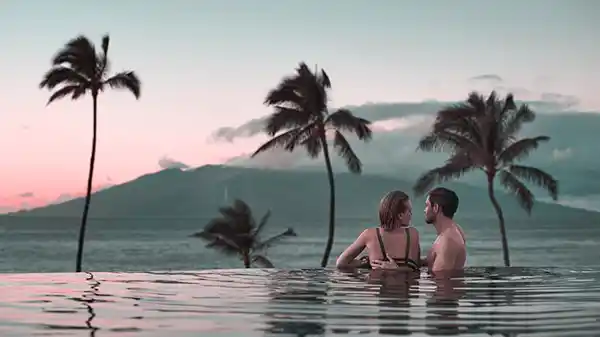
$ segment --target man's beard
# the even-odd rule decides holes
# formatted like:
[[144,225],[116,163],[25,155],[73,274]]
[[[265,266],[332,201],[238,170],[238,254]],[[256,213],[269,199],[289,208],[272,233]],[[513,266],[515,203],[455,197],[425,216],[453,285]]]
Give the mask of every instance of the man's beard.
[[434,222],[434,218],[432,217],[425,217],[425,222],[428,224],[433,224]]

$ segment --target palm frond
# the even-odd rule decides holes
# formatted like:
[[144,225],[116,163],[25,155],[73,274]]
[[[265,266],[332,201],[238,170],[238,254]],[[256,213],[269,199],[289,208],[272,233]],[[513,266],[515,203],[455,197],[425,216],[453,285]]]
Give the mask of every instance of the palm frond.
[[430,133],[419,140],[417,150],[428,152],[448,152],[452,154],[462,151],[469,151],[474,153],[481,151],[481,147],[479,145],[463,135],[450,131],[439,130]]
[[97,73],[96,73],[98,61],[96,51],[94,45],[89,39],[82,35],[80,35],[67,42],[63,48],[59,50],[52,60],[52,64],[56,66],[68,63],[69,67],[91,79],[96,77]]
[[371,140],[372,136],[372,129],[368,126],[372,123],[370,121],[353,115],[351,111],[347,109],[338,109],[333,113],[328,116],[325,121],[325,126],[328,128],[332,128],[336,130],[340,130],[347,131],[354,133],[360,140],[367,141]]
[[273,136],[282,130],[293,129],[303,126],[309,123],[311,118],[311,114],[305,110],[281,106],[275,106],[275,112],[268,117],[265,126],[265,133],[270,136]]
[[[311,137],[315,137],[318,132],[318,126],[316,122],[307,124],[303,127],[299,128],[298,132],[292,137],[289,140],[285,145],[284,148],[286,151],[293,152],[298,145],[304,145],[307,139]],[[317,153],[318,156],[318,150]]]
[[415,195],[420,196],[422,195],[435,184],[452,180],[459,178],[475,168],[468,154],[466,153],[458,153],[446,161],[445,165],[431,170],[425,173],[419,177],[413,188]]
[[208,242],[206,247],[218,249],[225,253],[227,253],[231,255],[235,254],[239,254],[243,251],[241,246],[231,238],[219,233],[209,233],[204,231],[197,233],[193,234],[193,237],[199,238],[203,240]]
[[244,236],[249,237],[255,227],[255,222],[252,213],[251,209],[248,204],[241,200],[235,199],[232,206],[220,207],[219,211],[224,219],[234,231],[236,236],[240,237]]
[[540,169],[533,167],[518,165],[511,165],[508,167],[508,171],[515,176],[524,180],[534,183],[534,184],[547,190],[552,198],[555,202],[558,198],[558,182],[553,176],[546,172]]
[[322,87],[326,89],[330,89],[332,85],[329,77],[325,71],[326,70],[321,69],[320,76],[318,76],[318,81]]
[[84,85],[89,86],[91,80],[83,74],[71,68],[63,66],[55,66],[45,73],[42,80],[39,85],[40,89],[47,88],[50,90],[61,84],[68,85]]
[[136,99],[140,99],[141,89],[141,83],[137,75],[132,71],[126,71],[114,75],[103,82],[103,84],[108,86],[114,89],[125,89],[129,91],[134,95]]
[[455,120],[474,118],[478,115],[479,111],[469,104],[461,103],[450,105],[438,111],[436,118],[436,120],[445,121],[457,121]]
[[254,251],[259,251],[267,248],[275,244],[283,239],[290,237],[296,237],[297,235],[293,229],[289,227],[286,231],[280,234],[274,236],[261,242],[256,242],[254,247],[253,248]]
[[297,134],[302,130],[299,128],[293,129],[280,134],[270,139],[259,147],[251,156],[252,158],[261,153],[275,148],[284,148],[288,146],[289,142],[297,138]]
[[209,221],[204,227],[203,232],[210,234],[219,234],[224,235],[228,237],[233,238],[237,235],[235,223],[234,224],[235,219],[222,217],[218,217]]
[[340,131],[336,130],[334,140],[334,147],[337,151],[340,156],[344,159],[349,170],[353,173],[358,174],[362,173],[362,164],[360,160],[353,150],[349,143]]
[[252,264],[255,264],[263,268],[274,268],[274,266],[270,260],[266,257],[262,255],[253,255],[251,260]]
[[297,78],[293,77],[284,77],[276,88],[269,91],[263,103],[268,106],[281,106],[294,109],[305,110],[305,106],[306,100],[304,96],[300,91],[300,85]]
[[[505,98],[503,102],[502,112],[502,116],[505,117],[508,112],[516,110],[517,106],[514,100],[514,96],[512,93],[508,93]],[[505,118],[501,118],[502,121]]]
[[466,104],[472,109],[471,114],[464,116],[467,117],[481,117],[485,114],[487,109],[486,104],[486,100],[484,96],[475,91],[471,91],[466,100]]
[[448,120],[440,119],[436,119],[433,124],[432,131],[433,133],[446,132],[461,136],[466,139],[478,145],[479,146],[483,146],[483,133],[479,124],[476,119],[472,118],[457,118]]
[[320,154],[324,146],[327,146],[327,143],[323,144],[325,138],[320,136],[321,130],[320,126],[315,126],[306,132],[303,139],[299,141],[299,145],[303,146],[306,150],[308,154],[311,158],[317,158]]
[[517,141],[511,144],[501,152],[498,156],[498,163],[501,165],[506,165],[523,159],[527,157],[533,150],[537,149],[542,142],[546,142],[550,140],[550,137],[546,136],[540,136],[532,138],[524,138]]
[[256,227],[255,228],[252,237],[255,241],[259,240],[260,236],[261,233],[264,228],[268,222],[269,219],[271,215],[271,213],[269,209],[263,216]]
[[68,85],[57,90],[53,92],[53,94],[48,98],[47,106],[56,100],[61,99],[71,94],[71,100],[76,100],[85,94],[87,87],[80,85]]
[[513,136],[518,133],[521,129],[523,124],[533,122],[536,116],[534,112],[530,109],[528,105],[523,104],[517,109],[515,109],[505,115],[504,122],[503,133],[505,137]]
[[503,186],[513,194],[517,197],[518,202],[522,208],[526,210],[529,215],[533,207],[534,201],[534,196],[532,192],[514,175],[508,171],[504,170],[500,170],[498,174],[499,179],[502,186]]

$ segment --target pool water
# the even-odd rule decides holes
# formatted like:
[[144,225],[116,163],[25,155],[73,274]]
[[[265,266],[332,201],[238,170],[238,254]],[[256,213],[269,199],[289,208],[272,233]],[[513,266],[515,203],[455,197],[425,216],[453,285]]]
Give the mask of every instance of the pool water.
[[0,336],[249,336],[413,335],[418,336],[451,335],[478,336],[600,336],[600,270],[590,269],[516,268],[491,268],[470,268],[460,277],[434,279],[425,272],[415,276],[395,273],[347,272],[326,269],[284,270],[251,269],[211,270],[192,272],[0,274]]

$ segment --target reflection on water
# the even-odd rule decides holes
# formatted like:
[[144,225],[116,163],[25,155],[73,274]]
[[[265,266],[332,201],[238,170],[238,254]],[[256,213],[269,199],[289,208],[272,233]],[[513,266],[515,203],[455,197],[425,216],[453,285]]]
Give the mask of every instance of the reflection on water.
[[[266,326],[264,330],[266,335],[284,334],[290,336],[319,336],[324,335],[326,331],[327,303],[328,285],[325,279],[319,282],[319,276],[323,277],[323,273],[304,273],[300,271],[288,271],[272,273],[273,280],[268,286],[270,291],[268,303],[264,315]],[[306,281],[287,282],[289,278],[297,278],[297,274],[301,274]],[[298,310],[289,310],[290,307],[301,308],[310,308],[310,311]]]
[[371,271],[347,273],[329,270],[221,270],[190,272],[52,274],[0,274],[0,336],[54,335],[59,336],[196,336],[202,334],[228,336],[315,336],[367,334],[372,335],[427,335],[514,336],[596,336],[600,328],[600,270],[529,269],[515,268],[473,268],[460,275],[450,275],[433,278],[427,274],[385,273]]

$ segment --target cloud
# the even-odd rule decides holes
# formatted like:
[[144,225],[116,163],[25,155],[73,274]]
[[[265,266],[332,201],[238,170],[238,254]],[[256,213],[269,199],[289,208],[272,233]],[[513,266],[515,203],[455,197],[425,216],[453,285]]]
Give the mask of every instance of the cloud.
[[499,75],[495,74],[484,74],[475,76],[469,78],[469,80],[474,81],[484,81],[497,82],[501,82],[504,80]]
[[544,92],[540,95],[541,101],[561,107],[562,110],[567,110],[579,106],[581,102],[579,98],[575,96],[571,95],[566,95],[558,93],[548,92]]
[[552,157],[554,161],[559,161],[567,159],[571,157],[572,157],[573,153],[572,149],[569,147],[568,148],[562,149],[557,149],[555,148],[552,152]]
[[426,132],[429,128],[433,120],[433,116],[420,114],[422,115],[411,115],[406,117],[386,119],[387,120],[379,120],[372,123],[371,127],[374,132],[395,132],[399,131],[410,132],[415,132],[420,134]]
[[34,197],[34,193],[32,192],[24,192],[26,193],[22,193],[18,195],[21,198],[30,198]]
[[248,167],[261,168],[288,169],[301,166],[303,161],[305,161],[305,156],[302,152],[303,150],[296,152],[289,152],[279,148],[275,148],[275,149],[261,153],[253,158],[250,158],[250,154],[243,154],[230,159],[226,163],[227,165]]
[[212,139],[216,141],[221,141],[232,142],[235,138],[240,137],[250,137],[255,135],[262,131],[267,117],[264,117],[251,120],[238,127],[222,127],[218,129],[213,132]]
[[[369,103],[358,106],[347,107],[357,115],[372,121],[374,136],[372,141],[366,144],[357,140],[351,134],[347,137],[351,145],[364,164],[364,172],[392,170],[396,167],[417,166],[421,168],[429,168],[441,164],[446,157],[445,154],[427,154],[415,151],[419,138],[428,131],[436,112],[442,107],[455,102],[424,101],[416,103]],[[550,135],[551,141],[533,152],[527,163],[544,167],[548,167],[577,153],[577,165],[588,167],[597,163],[600,168],[600,157],[596,159],[594,146],[597,142],[597,131],[600,127],[600,114],[579,112],[564,109],[574,100],[568,96],[547,93],[538,95],[536,100],[526,100],[538,114],[535,122],[524,126],[521,136]],[[313,160],[307,156],[305,151],[301,149],[293,153],[277,150],[267,152],[251,159],[246,155],[242,154],[226,162],[229,165],[280,168],[290,168],[322,166],[322,160]],[[254,133],[250,132],[258,119],[254,119],[248,124],[243,124],[238,127],[229,127],[229,140],[244,139],[258,134],[262,128],[257,127]],[[338,170],[345,170],[343,161],[336,154],[331,157]],[[244,147],[244,151],[252,150]],[[239,136],[235,133],[240,130]]]
[[[344,106],[352,111],[358,116],[365,118],[373,122],[397,119],[418,115],[432,116],[440,108],[447,103],[435,101],[423,101],[425,102],[411,103],[368,103],[358,106]],[[237,138],[249,138],[262,133],[265,122],[268,116],[253,119],[237,127],[233,126],[222,127],[215,130],[212,135],[212,141],[217,141],[232,142]]]
[[[387,121],[396,120],[404,118],[431,118],[441,107],[457,102],[443,102],[432,100],[422,102],[372,103],[372,102],[357,106],[344,106],[352,111],[358,116],[368,119],[377,127],[384,125],[383,121]],[[528,104],[537,112],[543,113],[550,112],[555,113],[569,110],[577,106],[579,100],[574,96],[558,94],[558,93],[545,92],[537,95],[526,89],[515,87],[496,86],[492,89],[497,91],[502,95],[511,92],[524,103]],[[232,142],[237,138],[249,138],[262,133],[267,116],[263,116],[249,121],[238,126],[229,126],[218,128],[212,133],[211,141],[222,142]],[[490,94],[482,91],[481,94]]]
[[168,169],[173,168],[184,169],[188,169],[189,167],[188,165],[182,162],[178,161],[175,160],[166,156],[163,156],[163,157],[159,159],[158,164],[161,169]]

